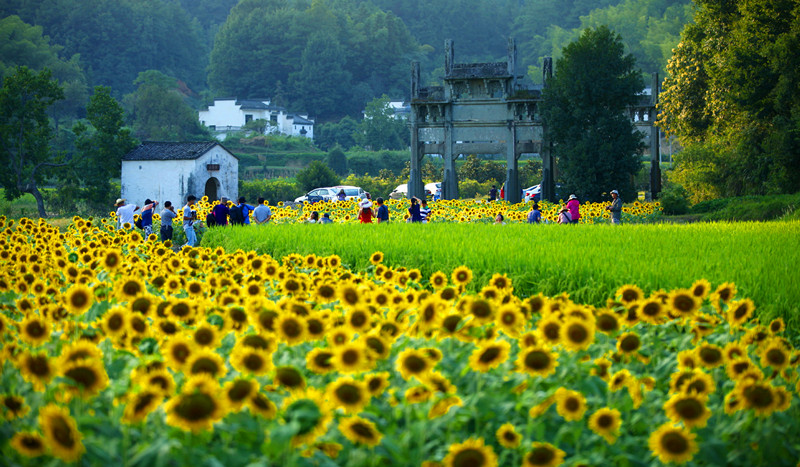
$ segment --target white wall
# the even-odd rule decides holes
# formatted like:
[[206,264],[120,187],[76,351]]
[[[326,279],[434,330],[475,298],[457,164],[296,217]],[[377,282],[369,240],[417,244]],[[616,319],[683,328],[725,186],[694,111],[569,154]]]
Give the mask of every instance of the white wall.
[[213,104],[206,110],[199,111],[199,120],[206,126],[227,127],[231,126],[240,127],[245,124],[245,120],[244,113],[240,110],[240,106],[236,104],[236,99],[226,99],[224,100],[215,100]]
[[[220,146],[216,146],[196,160],[137,161],[123,161],[121,177],[122,185],[122,198],[141,207],[147,198],[158,200],[162,207],[164,201],[170,200],[178,208],[185,204],[187,195],[194,194],[198,199],[205,195],[205,186],[208,179],[214,176],[219,182],[218,195],[233,199],[238,198],[238,160]],[[207,164],[218,164],[221,168],[216,171],[207,171]]]

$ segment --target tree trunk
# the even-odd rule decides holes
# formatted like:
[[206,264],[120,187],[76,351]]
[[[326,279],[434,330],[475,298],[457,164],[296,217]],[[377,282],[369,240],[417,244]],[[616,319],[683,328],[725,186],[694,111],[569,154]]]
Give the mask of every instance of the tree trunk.
[[35,183],[31,182],[25,186],[25,189],[20,191],[32,194],[36,200],[37,204],[38,213],[40,218],[47,218],[46,214],[42,195]]

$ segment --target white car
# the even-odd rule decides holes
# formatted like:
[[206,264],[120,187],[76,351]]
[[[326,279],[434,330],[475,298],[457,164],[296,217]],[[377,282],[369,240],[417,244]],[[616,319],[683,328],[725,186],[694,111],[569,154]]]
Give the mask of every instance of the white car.
[[295,203],[301,203],[307,201],[313,203],[320,201],[331,201],[336,199],[337,190],[331,187],[324,187],[322,188],[318,188],[310,191],[305,195],[299,197],[295,199]]
[[541,184],[524,189],[523,192],[523,202],[538,201],[541,197]]
[[433,199],[437,200],[441,199],[442,192],[441,183],[436,181],[435,183],[429,183],[425,185],[426,196]]
[[[408,197],[408,184],[400,184],[390,193],[389,197],[396,200],[406,198]],[[439,197],[441,197],[441,183],[429,183],[424,186],[427,199],[428,198],[431,198],[433,193],[435,193],[438,189]]]
[[338,193],[342,190],[344,190],[346,200],[355,200],[357,201],[366,198],[366,193],[361,187],[340,185],[336,186],[330,188],[336,191],[332,200],[338,200]]

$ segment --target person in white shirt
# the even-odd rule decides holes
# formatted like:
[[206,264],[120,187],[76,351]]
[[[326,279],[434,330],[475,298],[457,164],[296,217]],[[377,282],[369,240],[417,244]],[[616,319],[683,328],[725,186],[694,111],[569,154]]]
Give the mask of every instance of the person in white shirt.
[[187,197],[187,203],[183,209],[183,227],[187,240],[186,246],[194,247],[197,240],[193,225],[197,218],[197,212],[193,209],[195,204],[196,198],[193,194]]
[[128,224],[127,229],[132,229],[134,225],[134,212],[139,209],[139,206],[134,204],[125,204],[125,199],[120,198],[116,200],[115,206],[117,207],[116,214],[118,221],[118,225],[119,229],[126,228],[124,224]]

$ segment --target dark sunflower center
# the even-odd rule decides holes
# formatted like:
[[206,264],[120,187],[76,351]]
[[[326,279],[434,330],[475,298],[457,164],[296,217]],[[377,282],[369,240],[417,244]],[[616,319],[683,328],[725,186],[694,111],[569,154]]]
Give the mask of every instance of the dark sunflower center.
[[608,314],[601,314],[597,319],[597,325],[600,330],[607,332],[614,331],[618,329],[619,325],[618,321],[612,316]]
[[676,403],[675,408],[676,412],[685,420],[693,420],[699,418],[703,413],[703,404],[699,401],[693,398],[687,398],[681,400]]
[[108,328],[113,331],[117,331],[117,330],[121,329],[124,324],[124,321],[121,315],[115,314],[109,318],[108,323]]
[[694,301],[691,297],[684,295],[677,295],[674,300],[673,303],[676,309],[683,313],[691,312],[694,307]]
[[125,294],[129,296],[133,296],[138,295],[141,291],[141,287],[139,283],[134,281],[129,281],[124,284],[122,289]]
[[628,289],[623,292],[622,296],[622,300],[626,302],[633,302],[637,300],[638,300],[639,296],[638,292],[636,290]]
[[32,337],[37,338],[42,337],[45,332],[45,327],[38,321],[31,321],[26,327],[26,333]]
[[321,320],[315,319],[310,319],[307,323],[309,333],[316,336],[321,335],[324,330],[324,326]]
[[363,399],[363,395],[357,386],[350,384],[342,384],[335,389],[335,393],[338,400],[339,400],[346,404],[351,405],[360,403]]
[[700,350],[699,355],[704,362],[708,364],[714,364],[720,362],[722,358],[722,354],[720,350],[715,348],[705,347]]
[[479,318],[485,318],[491,316],[491,308],[488,302],[484,300],[478,300],[473,302],[470,308],[470,312],[475,316]]
[[541,370],[547,368],[550,364],[550,356],[545,352],[538,350],[533,350],[535,351],[528,352],[525,358],[525,367],[535,370]]
[[557,323],[547,323],[544,328],[544,334],[548,340],[554,341],[559,339],[560,325]]
[[208,373],[213,376],[217,374],[220,370],[217,363],[214,360],[204,357],[199,358],[192,364],[191,371],[192,374],[204,373]]
[[555,456],[555,452],[547,447],[535,447],[526,457],[527,462],[532,465],[548,465],[554,460]]
[[34,374],[38,376],[46,376],[50,374],[50,368],[49,363],[47,357],[43,356],[35,356],[30,359],[28,366],[29,370]]
[[620,349],[626,352],[633,352],[637,350],[640,346],[640,341],[638,336],[633,335],[629,335],[622,339],[620,345]]
[[779,349],[774,348],[767,351],[766,355],[767,359],[771,365],[779,366],[784,364],[787,359],[787,355],[783,351]]
[[342,361],[347,365],[352,365],[357,364],[360,360],[360,354],[357,350],[353,349],[348,349],[342,353]]
[[216,403],[210,395],[203,393],[197,393],[183,396],[180,402],[175,409],[177,415],[186,420],[193,421],[197,421],[206,419],[212,415],[216,408]]
[[52,421],[51,433],[53,438],[62,446],[68,448],[72,448],[75,444],[74,434],[67,422],[63,417],[57,416]]
[[302,376],[296,369],[292,368],[283,367],[276,370],[276,378],[279,383],[284,386],[291,388],[299,387],[303,386],[304,382]]
[[373,337],[369,337],[366,342],[367,346],[373,350],[380,355],[384,355],[383,354],[386,349],[385,346],[381,340]]
[[291,338],[295,338],[302,334],[302,328],[299,322],[293,319],[290,319],[283,322],[281,328],[286,335]]
[[174,305],[173,304],[171,311],[175,316],[182,317],[186,316],[189,314],[190,310],[188,305],[184,303],[178,303]]
[[643,314],[649,317],[654,317],[660,314],[661,308],[659,304],[655,302],[650,302],[645,305],[642,309]]
[[376,437],[375,432],[370,427],[365,424],[359,423],[354,423],[350,428],[358,435],[362,438],[373,439]]
[[251,353],[245,357],[243,362],[245,367],[250,370],[255,371],[262,369],[264,367],[265,361],[259,354]]
[[660,444],[664,450],[672,454],[684,454],[689,448],[689,443],[687,438],[680,433],[674,432],[670,432],[662,436]]
[[497,347],[491,347],[482,352],[479,359],[481,363],[490,363],[495,361],[499,357],[501,350]]
[[135,405],[134,406],[134,413],[139,413],[145,409],[151,402],[156,396],[152,393],[147,392],[142,394],[138,397]]
[[580,402],[576,398],[572,397],[566,400],[564,405],[568,412],[575,412],[579,410],[580,406]]
[[773,403],[774,399],[772,391],[768,388],[758,385],[754,385],[747,388],[744,392],[744,394],[750,404],[755,407],[760,408],[768,407]]
[[352,315],[350,321],[353,326],[357,328],[358,328],[364,325],[367,321],[367,316],[362,312],[357,312]]
[[406,358],[403,365],[406,369],[412,373],[419,373],[423,371],[427,368],[427,364],[425,360],[417,356],[412,355],[412,356]]
[[464,467],[477,467],[485,465],[487,460],[482,451],[472,448],[465,449],[457,453],[453,460],[453,466]]
[[239,402],[243,400],[248,397],[252,389],[252,385],[246,381],[241,380],[237,380],[228,391],[228,396],[230,400],[235,402]]
[[314,358],[314,362],[318,367],[325,368],[329,368],[332,366],[331,362],[332,354],[323,352],[317,354]]
[[588,340],[589,334],[588,330],[584,326],[580,324],[572,324],[568,329],[567,335],[570,341],[576,343],[582,343]]
[[76,293],[71,296],[70,301],[73,306],[77,308],[83,308],[87,304],[89,299],[85,292],[81,291]]
[[37,451],[43,448],[43,444],[40,438],[30,436],[23,436],[21,442],[24,447],[32,451]]
[[78,366],[65,372],[65,376],[66,376],[74,381],[79,385],[85,388],[90,388],[97,382],[98,376],[94,370],[88,367]]
[[232,308],[230,311],[230,315],[233,320],[238,323],[242,323],[246,321],[247,319],[247,315],[245,311],[243,309],[239,308]]
[[610,428],[613,424],[613,417],[607,414],[602,414],[604,415],[600,415],[597,419],[597,424],[600,428],[605,429],[606,429]]
[[502,322],[507,325],[510,325],[515,323],[516,319],[515,315],[512,313],[504,313],[502,317]]

